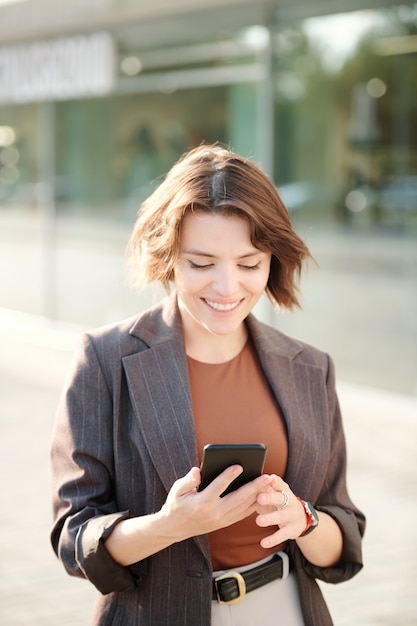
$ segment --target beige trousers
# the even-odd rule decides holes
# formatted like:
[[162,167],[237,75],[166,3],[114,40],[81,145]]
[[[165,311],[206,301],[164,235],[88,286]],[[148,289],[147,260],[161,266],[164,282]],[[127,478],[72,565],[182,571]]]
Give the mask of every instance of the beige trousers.
[[[283,578],[271,582],[247,594],[241,602],[234,605],[220,604],[216,601],[212,601],[212,626],[270,626],[304,626],[301,610],[296,579],[294,572],[288,573],[288,555],[282,551],[278,553],[284,560],[284,574]],[[247,566],[234,568],[234,571],[243,572],[268,561],[271,557],[267,558]],[[215,577],[226,572],[222,571],[214,573]]]

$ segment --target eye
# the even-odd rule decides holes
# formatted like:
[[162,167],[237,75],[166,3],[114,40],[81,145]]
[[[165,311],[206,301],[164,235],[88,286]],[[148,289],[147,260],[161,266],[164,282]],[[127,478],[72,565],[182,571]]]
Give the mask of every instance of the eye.
[[259,269],[261,263],[260,261],[254,265],[244,265],[240,264],[239,267],[244,270],[249,270],[247,271],[255,270]]
[[198,264],[191,260],[188,260],[189,263],[191,268],[193,269],[202,270],[212,267],[212,264]]

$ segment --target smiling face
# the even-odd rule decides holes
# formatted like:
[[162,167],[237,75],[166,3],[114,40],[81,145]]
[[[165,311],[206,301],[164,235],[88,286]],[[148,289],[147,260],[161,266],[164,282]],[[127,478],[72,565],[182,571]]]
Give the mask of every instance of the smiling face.
[[199,359],[198,354],[209,354],[211,344],[215,350],[222,346],[225,358],[232,358],[243,345],[246,338],[244,321],[263,293],[267,283],[270,269],[271,255],[255,248],[250,240],[250,232],[247,220],[238,216],[198,212],[186,214],[182,226],[180,255],[175,267],[174,276],[179,308],[183,324],[187,354]]

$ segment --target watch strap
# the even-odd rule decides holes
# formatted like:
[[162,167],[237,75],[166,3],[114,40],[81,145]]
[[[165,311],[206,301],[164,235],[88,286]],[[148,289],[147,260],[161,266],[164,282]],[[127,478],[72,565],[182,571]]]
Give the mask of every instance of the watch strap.
[[301,499],[302,498],[297,498],[303,506],[305,512],[306,518],[306,526],[303,532],[298,537],[304,537],[312,532],[319,524],[319,517],[317,512],[313,505],[309,502]]

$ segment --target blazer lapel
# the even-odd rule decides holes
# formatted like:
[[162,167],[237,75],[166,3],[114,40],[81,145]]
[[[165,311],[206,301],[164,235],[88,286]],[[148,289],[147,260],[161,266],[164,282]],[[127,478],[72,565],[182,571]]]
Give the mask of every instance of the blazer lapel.
[[[131,331],[138,336],[146,336],[151,345],[146,349],[123,358],[123,363],[133,404],[142,429],[143,437],[156,472],[168,493],[176,479],[187,474],[191,467],[199,465],[186,357],[181,331],[163,326],[155,337],[148,329],[139,335],[139,329]],[[203,536],[194,539],[208,560],[210,560],[208,539]]]
[[[283,413],[286,422],[289,444],[289,455],[285,479],[292,488],[299,489],[302,485],[303,492],[298,495],[312,499],[317,495],[316,486],[321,484],[321,479],[326,470],[330,448],[328,404],[323,372],[321,368],[305,361],[302,357],[303,348],[302,344],[258,322],[252,318],[249,323],[262,366]],[[270,333],[274,334],[273,341]]]
[[174,481],[187,473],[192,466],[197,464],[197,453],[193,421],[192,408],[185,362],[179,358],[171,343],[167,343],[124,358],[123,361],[134,406],[141,425],[150,456],[165,488],[168,492]]

